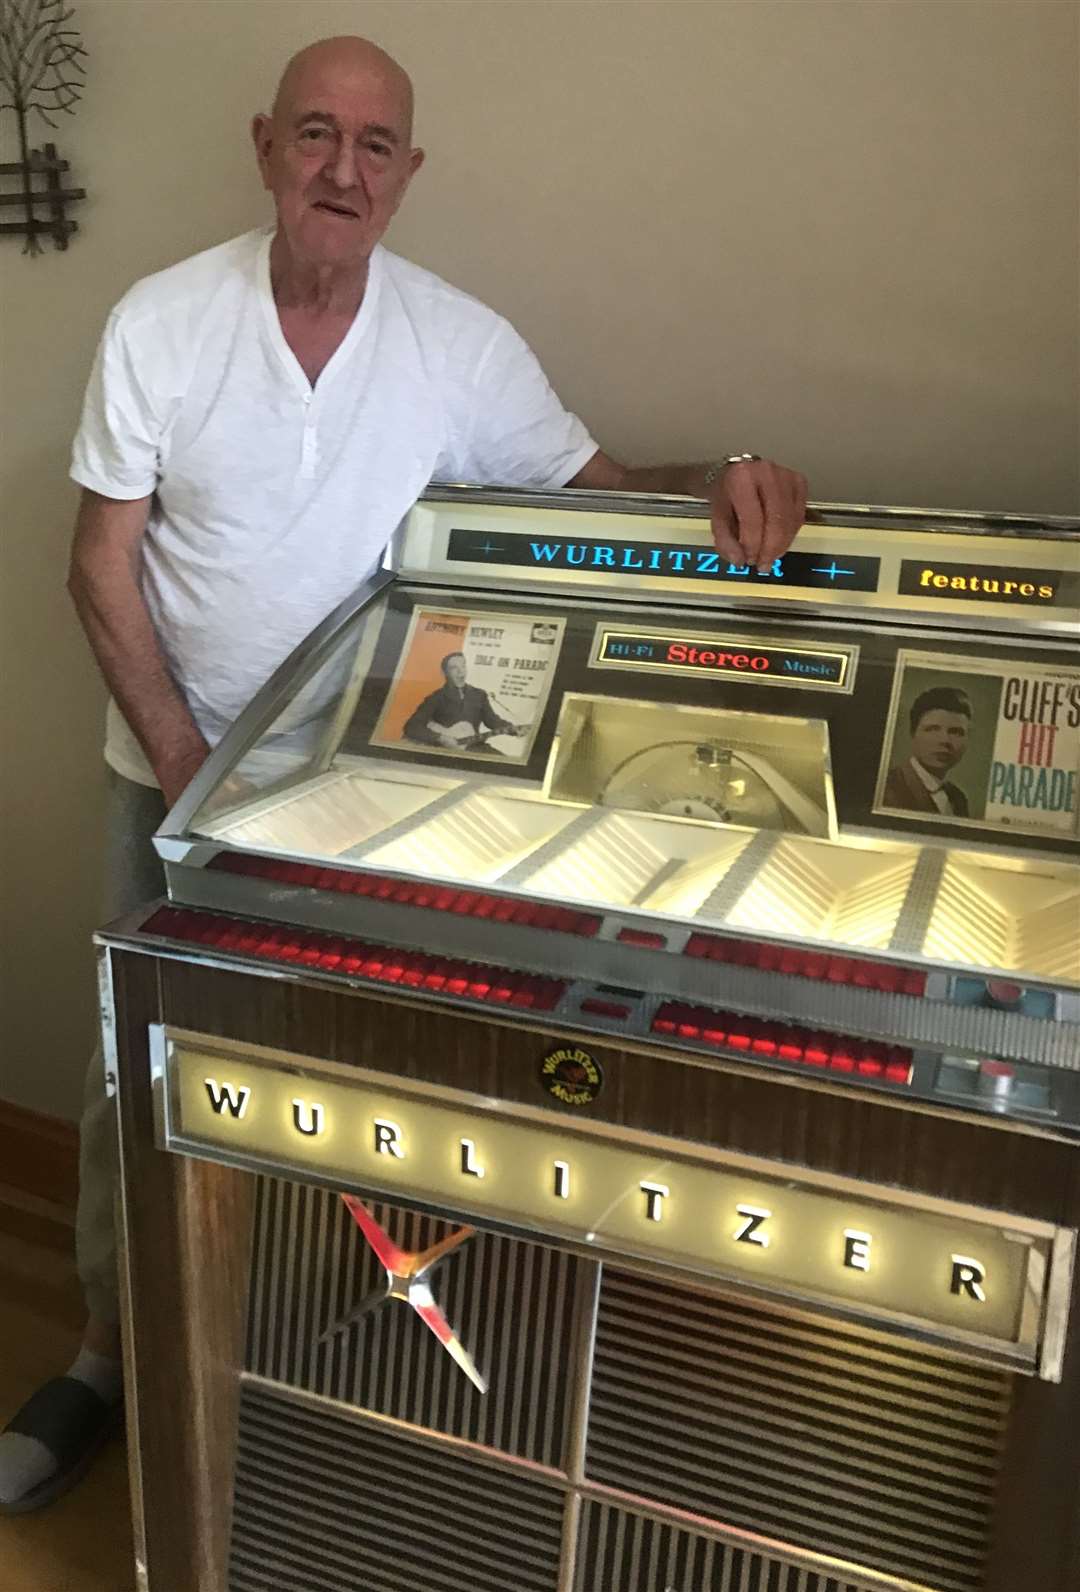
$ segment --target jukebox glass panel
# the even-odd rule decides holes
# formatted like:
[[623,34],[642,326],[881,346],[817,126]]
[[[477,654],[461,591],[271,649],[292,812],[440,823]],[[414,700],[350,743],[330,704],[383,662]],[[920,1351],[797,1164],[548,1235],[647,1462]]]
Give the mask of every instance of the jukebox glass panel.
[[[305,657],[267,725],[243,749],[189,824],[191,833],[240,850],[583,905],[772,937],[1080,983],[1080,892],[1076,856],[1080,674],[1062,648],[1012,635],[976,641],[957,629],[934,635],[827,615],[716,611],[606,597],[436,586],[396,578]],[[1045,732],[1030,719],[1039,706],[1062,721]],[[934,776],[919,788],[916,752]]]

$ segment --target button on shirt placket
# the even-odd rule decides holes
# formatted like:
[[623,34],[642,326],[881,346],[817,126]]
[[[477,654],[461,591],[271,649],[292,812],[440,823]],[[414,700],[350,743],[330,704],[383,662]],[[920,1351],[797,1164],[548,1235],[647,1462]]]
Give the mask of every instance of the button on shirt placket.
[[303,398],[303,409],[304,419],[301,450],[300,473],[303,478],[311,479],[315,476],[318,451],[318,433],[313,407],[314,394],[308,391]]

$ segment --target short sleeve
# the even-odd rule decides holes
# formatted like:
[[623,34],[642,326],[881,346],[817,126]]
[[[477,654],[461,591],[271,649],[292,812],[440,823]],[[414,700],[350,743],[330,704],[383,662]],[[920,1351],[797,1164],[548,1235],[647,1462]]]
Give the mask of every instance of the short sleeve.
[[534,353],[509,323],[500,319],[460,398],[459,425],[451,427],[451,440],[437,467],[436,479],[472,484],[552,488],[564,486],[598,450],[582,420],[565,409],[551,387]]
[[71,476],[77,483],[105,496],[128,500],[150,495],[156,488],[159,476],[162,426],[135,356],[121,306],[111,314],[96,354],[73,447]]

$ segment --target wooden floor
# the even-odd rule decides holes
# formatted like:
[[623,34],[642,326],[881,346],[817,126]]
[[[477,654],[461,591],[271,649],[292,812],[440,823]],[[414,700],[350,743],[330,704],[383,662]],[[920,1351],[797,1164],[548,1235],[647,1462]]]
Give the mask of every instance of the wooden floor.
[[[40,1382],[63,1371],[75,1356],[82,1319],[82,1301],[73,1266],[73,1236],[70,1213],[45,1201],[0,1187],[0,1428]],[[134,1592],[125,1450],[119,1438],[109,1445],[88,1475],[73,1492],[47,1510],[21,1518],[0,1517],[0,1592]]]

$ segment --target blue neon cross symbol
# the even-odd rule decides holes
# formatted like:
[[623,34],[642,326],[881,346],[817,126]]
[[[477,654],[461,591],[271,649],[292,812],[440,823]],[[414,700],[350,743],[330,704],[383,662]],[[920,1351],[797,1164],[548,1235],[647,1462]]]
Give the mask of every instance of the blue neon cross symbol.
[[812,572],[826,574],[832,581],[839,576],[855,575],[855,571],[838,567],[834,558],[829,566],[814,568]]
[[483,554],[487,555],[500,550],[501,544],[494,544],[487,540],[483,544],[479,544],[478,549]]

